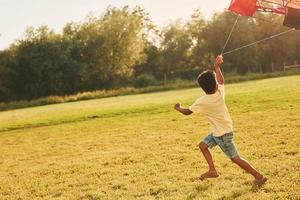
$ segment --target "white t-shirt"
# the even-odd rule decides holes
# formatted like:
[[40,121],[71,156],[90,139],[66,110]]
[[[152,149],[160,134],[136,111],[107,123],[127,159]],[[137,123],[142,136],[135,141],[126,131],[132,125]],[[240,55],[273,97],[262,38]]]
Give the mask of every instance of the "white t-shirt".
[[225,92],[224,85],[218,85],[218,89],[217,92],[211,95],[205,95],[196,100],[193,105],[192,105],[188,108],[194,113],[202,113],[207,117],[210,124],[212,133],[215,137],[219,137],[227,133],[229,133],[233,131],[232,119],[231,118],[226,105],[225,102]]

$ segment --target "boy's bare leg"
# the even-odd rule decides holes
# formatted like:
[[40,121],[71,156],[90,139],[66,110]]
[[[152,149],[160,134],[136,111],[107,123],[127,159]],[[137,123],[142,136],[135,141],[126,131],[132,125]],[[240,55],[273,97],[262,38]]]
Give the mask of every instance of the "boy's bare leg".
[[202,180],[203,179],[208,178],[215,178],[219,176],[215,168],[211,153],[210,152],[208,148],[208,145],[204,144],[206,143],[201,142],[199,145],[199,147],[205,158],[207,162],[209,167],[209,171],[201,175]]
[[256,185],[260,185],[264,184],[267,180],[268,179],[261,174],[246,160],[238,156],[237,156],[233,158],[232,157],[232,161],[247,172],[251,174],[255,179],[255,183]]

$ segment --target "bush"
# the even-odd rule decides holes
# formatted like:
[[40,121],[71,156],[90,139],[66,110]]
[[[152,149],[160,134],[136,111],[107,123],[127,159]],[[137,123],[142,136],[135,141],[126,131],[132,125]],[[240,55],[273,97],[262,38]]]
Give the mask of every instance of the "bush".
[[134,86],[138,88],[151,86],[156,85],[157,85],[158,82],[153,75],[146,74],[142,74],[138,76],[134,81]]

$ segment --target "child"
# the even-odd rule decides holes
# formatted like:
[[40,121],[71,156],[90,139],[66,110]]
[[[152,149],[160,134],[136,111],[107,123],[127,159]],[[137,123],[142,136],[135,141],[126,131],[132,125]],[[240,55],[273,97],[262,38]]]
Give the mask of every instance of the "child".
[[258,186],[263,185],[268,179],[261,174],[247,161],[239,156],[236,148],[233,142],[233,130],[232,121],[230,115],[226,106],[225,101],[224,78],[220,68],[223,62],[223,58],[221,55],[216,58],[215,65],[215,71],[206,71],[200,74],[198,78],[198,82],[200,86],[206,94],[195,101],[195,103],[188,108],[182,108],[180,104],[175,104],[175,109],[185,115],[189,115],[193,113],[203,113],[207,118],[210,124],[211,128],[211,133],[204,140],[200,142],[199,147],[205,158],[207,162],[209,167],[209,171],[201,175],[201,179],[211,178],[215,178],[219,176],[215,168],[211,153],[210,154],[209,148],[213,148],[214,146],[218,145],[227,156],[236,164],[247,172],[251,174],[255,179],[253,183]]

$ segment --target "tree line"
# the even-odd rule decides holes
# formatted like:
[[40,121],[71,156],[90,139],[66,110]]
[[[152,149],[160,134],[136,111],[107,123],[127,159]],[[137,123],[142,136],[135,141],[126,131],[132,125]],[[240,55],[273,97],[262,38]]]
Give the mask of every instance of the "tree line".
[[[220,53],[237,15],[228,12],[216,13],[211,19],[206,20],[199,11],[195,11],[189,20],[185,22],[179,20],[171,23],[162,28],[158,29],[143,9],[138,7],[131,9],[126,6],[121,8],[109,7],[100,17],[90,16],[83,22],[71,22],[65,25],[61,33],[57,33],[45,26],[35,28],[31,27],[26,30],[23,38],[16,41],[7,49],[0,51],[0,101],[25,100],[54,95],[64,95],[93,90],[116,88],[131,85],[138,87],[159,84],[169,80],[180,79],[188,79],[193,80],[199,72],[211,67],[215,56]],[[268,72],[281,70],[284,63],[300,62],[300,33],[296,31],[267,42],[227,55],[223,70],[228,73],[244,74],[248,72]],[[277,15],[267,14],[259,14],[254,18],[241,18],[225,51],[230,50],[280,32],[286,30],[282,25],[283,18]]]

